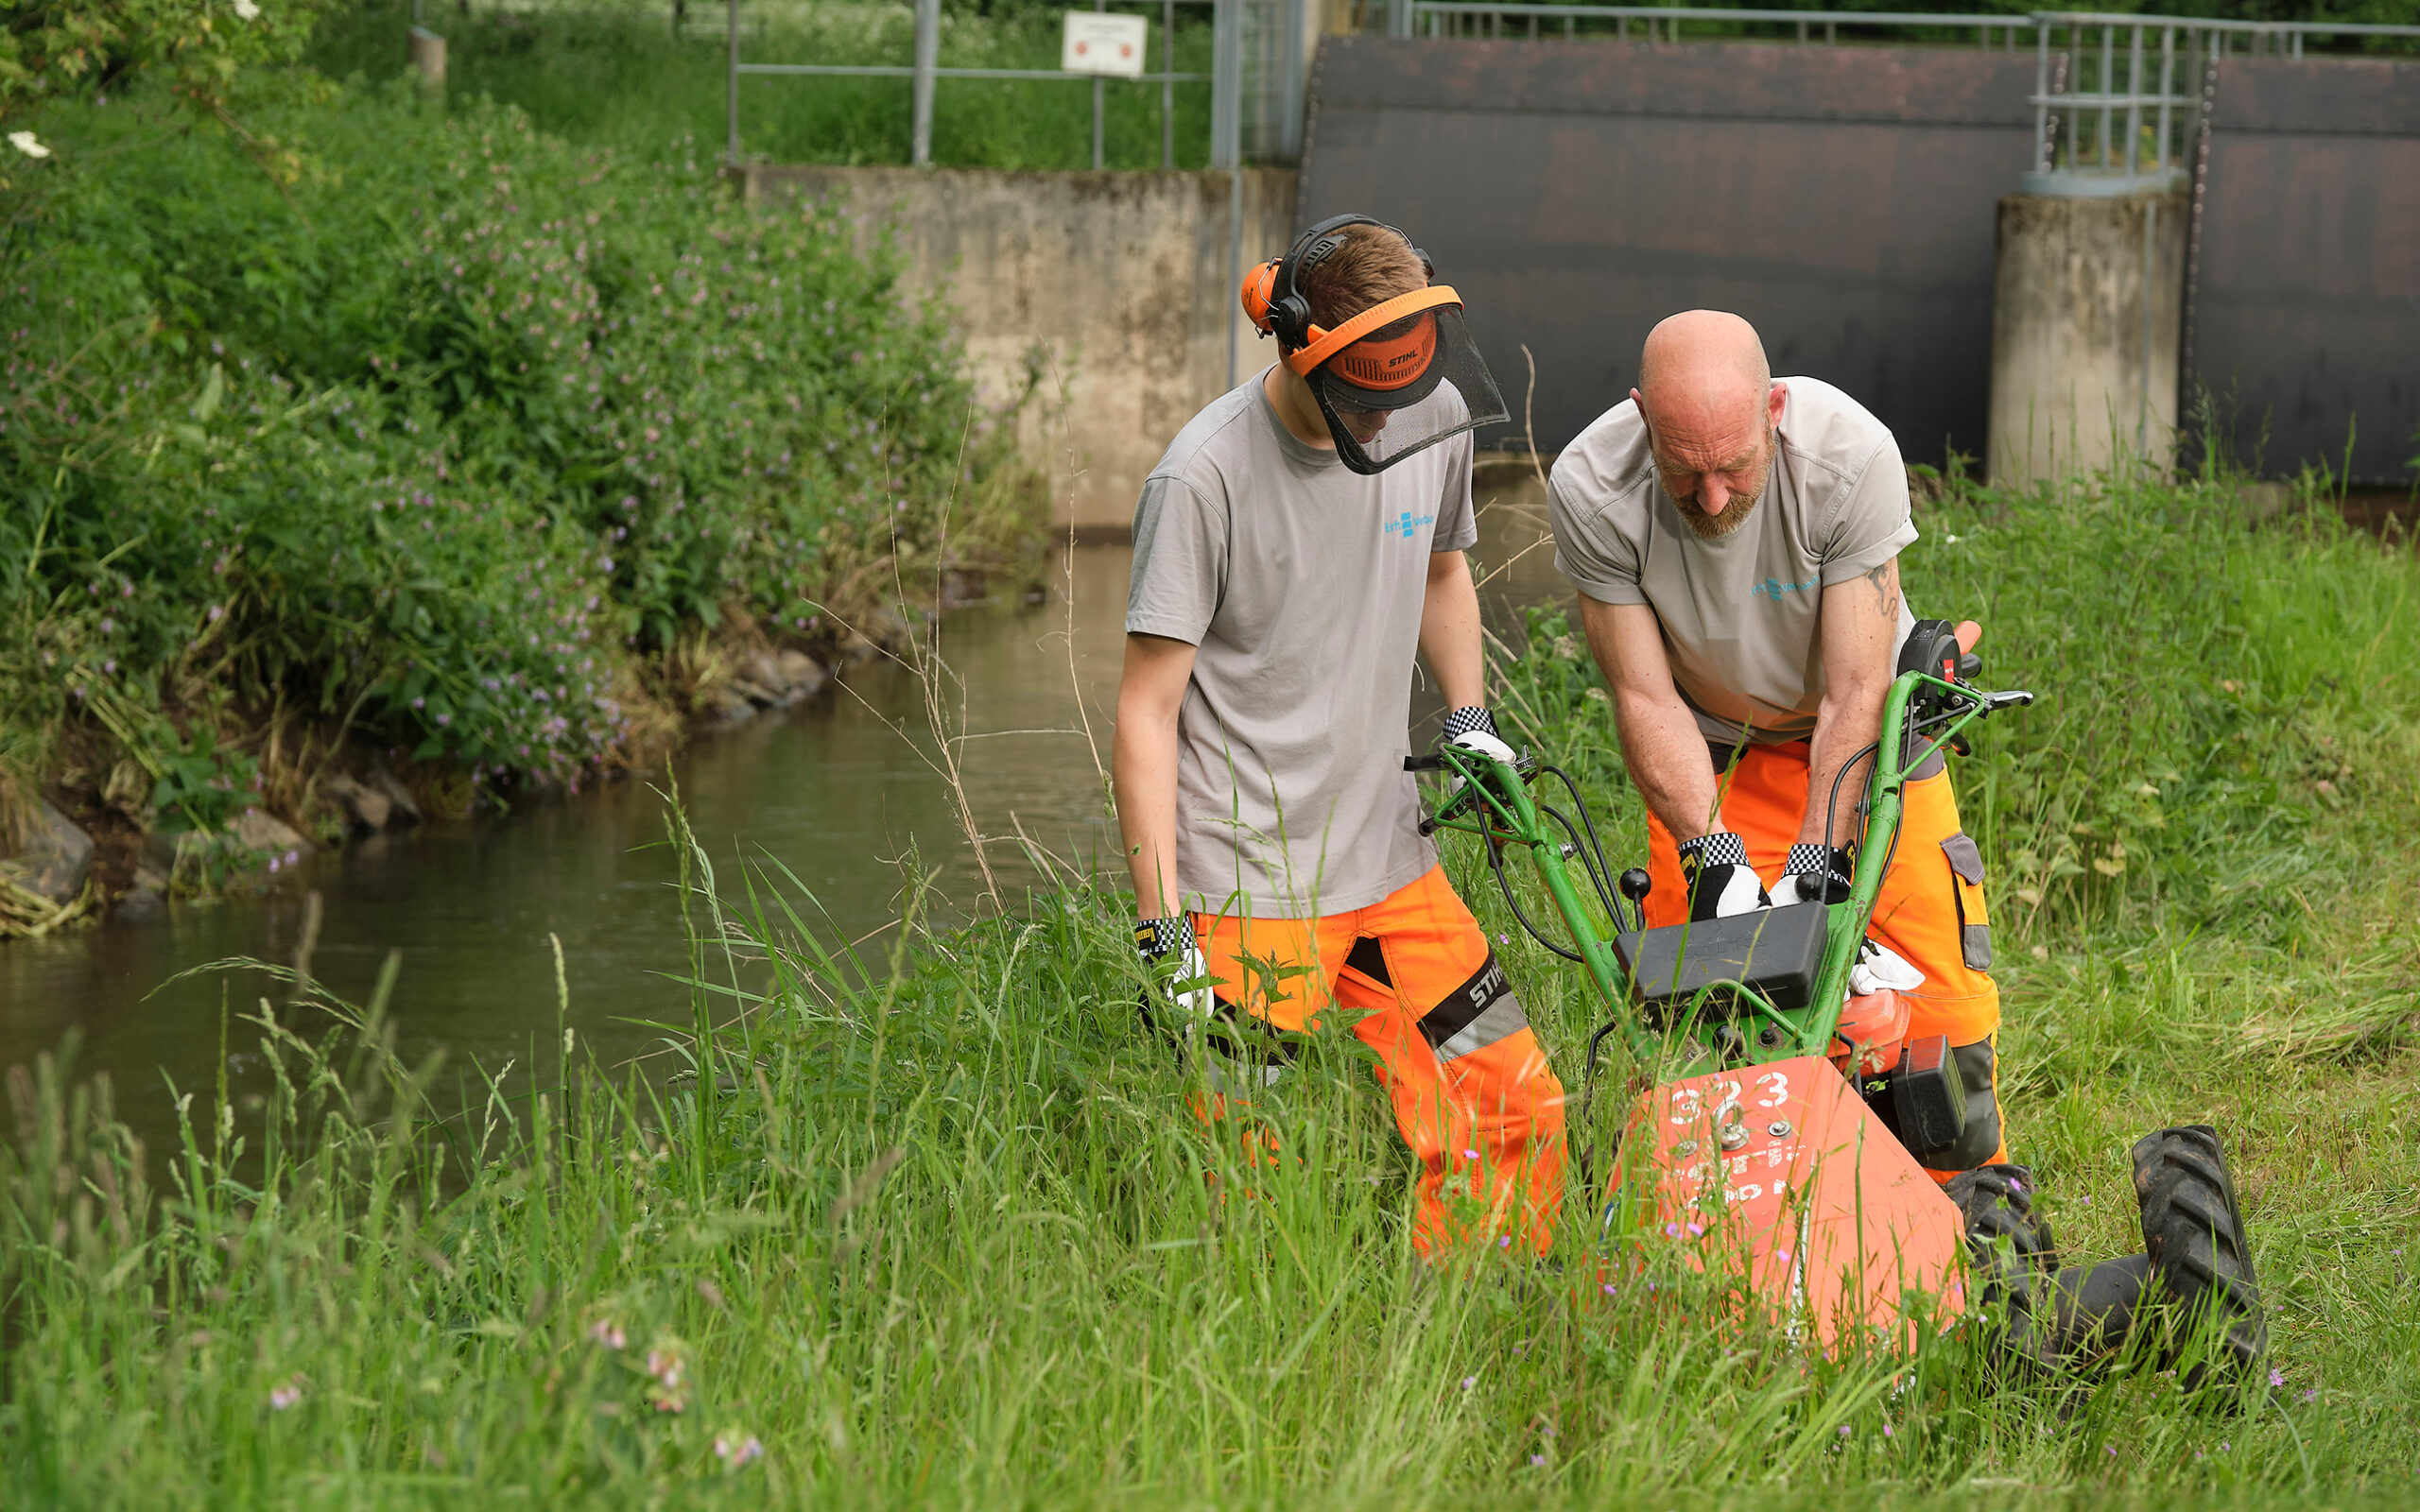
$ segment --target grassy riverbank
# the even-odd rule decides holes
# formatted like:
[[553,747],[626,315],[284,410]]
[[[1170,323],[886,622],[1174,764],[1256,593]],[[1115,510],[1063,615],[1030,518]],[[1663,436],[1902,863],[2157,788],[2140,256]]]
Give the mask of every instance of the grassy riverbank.
[[[696,1011],[727,1026],[682,1041],[707,1076],[644,1083],[597,1072],[571,1039],[534,1045],[468,1116],[436,1127],[412,1113],[429,1072],[388,1059],[380,1022],[298,1005],[230,1030],[285,1067],[268,1110],[221,1109],[199,1085],[165,1194],[138,1189],[146,1160],[45,1075],[11,1075],[18,1133],[0,1173],[0,1493],[12,1504],[581,1504],[1380,1506],[2391,1504],[2420,1460],[2420,1329],[2410,1305],[2420,1158],[2405,1111],[2420,1042],[2411,896],[2420,880],[2420,566],[2320,514],[2244,529],[2224,489],[2114,486],[2031,499],[1968,493],[1926,508],[1907,576],[1919,608],[1984,618],[1994,682],[2037,688],[2042,703],[1987,727],[1962,770],[1966,812],[1993,867],[2013,1144],[2041,1174],[2065,1245],[2087,1256],[2133,1248],[2123,1149],[2146,1126],[2208,1118],[2226,1131],[2253,1227],[2280,1385],[2220,1411],[2141,1373],[2076,1399],[1988,1385],[1957,1338],[1915,1359],[1808,1363],[1783,1340],[1711,1328],[1704,1296],[1668,1274],[1603,1295],[1590,1275],[1588,1203],[1576,1194],[1561,1236],[1562,1281],[1525,1280],[1484,1253],[1424,1267],[1405,1244],[1409,1169],[1357,1047],[1332,1032],[1265,1108],[1293,1160],[1248,1171],[1181,1112],[1187,1083],[1134,1024],[1135,971],[1121,900],[1073,882],[993,923],[838,962],[814,944],[813,908],[785,876],[695,878]],[[1547,620],[1509,676],[1505,702],[1536,743],[1580,764],[1627,854],[1637,832],[1591,683]],[[1513,937],[1506,960],[1567,1080],[1594,1010],[1549,957]],[[1491,930],[1511,931],[1466,852],[1450,859]]]
[[889,259],[821,209],[760,215],[737,208],[696,154],[641,157],[567,145],[500,107],[444,112],[398,86],[337,92],[303,84],[233,130],[196,129],[149,94],[56,105],[42,119],[53,155],[20,181],[0,292],[11,341],[0,443],[0,775],[67,788],[136,828],[211,830],[256,800],[309,823],[317,781],[379,751],[431,766],[440,797],[564,782],[656,753],[752,650],[831,650],[886,596],[926,602],[942,570],[1011,568],[1041,521],[1040,485],[1014,456],[1004,395],[977,396],[945,310],[908,302]]

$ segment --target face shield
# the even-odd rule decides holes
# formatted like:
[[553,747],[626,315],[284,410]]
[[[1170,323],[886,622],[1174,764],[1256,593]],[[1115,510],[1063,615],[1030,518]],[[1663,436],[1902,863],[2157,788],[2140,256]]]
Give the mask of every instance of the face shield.
[[1374,474],[1442,440],[1510,418],[1492,376],[1465,329],[1460,299],[1451,287],[1434,286],[1375,305],[1329,332],[1314,331],[1311,344],[1286,355],[1287,366],[1305,378],[1329,428],[1341,460],[1356,473]]

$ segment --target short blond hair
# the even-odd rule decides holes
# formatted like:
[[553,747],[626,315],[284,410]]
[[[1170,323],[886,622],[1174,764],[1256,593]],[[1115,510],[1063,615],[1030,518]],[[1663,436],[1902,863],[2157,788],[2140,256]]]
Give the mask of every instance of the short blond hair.
[[1308,304],[1314,323],[1331,330],[1377,303],[1428,287],[1429,279],[1422,259],[1400,234],[1387,227],[1356,223],[1340,230],[1341,244],[1324,259],[1297,272],[1294,284]]

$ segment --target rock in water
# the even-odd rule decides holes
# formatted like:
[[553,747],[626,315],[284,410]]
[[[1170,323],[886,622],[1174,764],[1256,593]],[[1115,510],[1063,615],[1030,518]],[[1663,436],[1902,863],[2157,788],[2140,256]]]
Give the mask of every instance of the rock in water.
[[394,806],[384,793],[364,785],[348,776],[339,775],[327,782],[326,791],[340,806],[346,816],[350,831],[356,835],[368,835],[383,832],[391,818]]
[[273,816],[258,809],[251,809],[237,816],[230,828],[238,843],[248,850],[276,855],[306,851],[311,848],[302,834]]
[[137,868],[131,887],[115,902],[112,912],[121,919],[141,919],[156,917],[164,910],[168,884],[164,875],[147,865]]
[[827,675],[821,664],[805,653],[793,649],[781,652],[777,660],[777,667],[782,680],[793,696],[800,698],[811,697],[821,691],[827,679]]
[[786,681],[782,676],[777,659],[768,652],[758,651],[751,654],[746,658],[738,673],[739,678],[777,695],[786,687]]
[[23,845],[14,858],[0,865],[0,872],[18,885],[55,903],[66,903],[80,894],[90,872],[94,843],[73,821],[46,800],[38,799],[28,818]]
[[423,821],[422,811],[406,787],[381,761],[373,768],[366,782],[367,786],[388,800],[389,807],[389,824],[393,826],[415,827]]

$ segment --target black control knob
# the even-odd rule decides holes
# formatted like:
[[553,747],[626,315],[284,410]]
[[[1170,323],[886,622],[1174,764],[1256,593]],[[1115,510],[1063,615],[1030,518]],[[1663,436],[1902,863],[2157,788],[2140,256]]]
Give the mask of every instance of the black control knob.
[[1643,901],[1651,890],[1651,878],[1644,868],[1633,868],[1624,871],[1617,880],[1616,886],[1622,897],[1631,902],[1634,908],[1635,927],[1643,931],[1646,927]]

